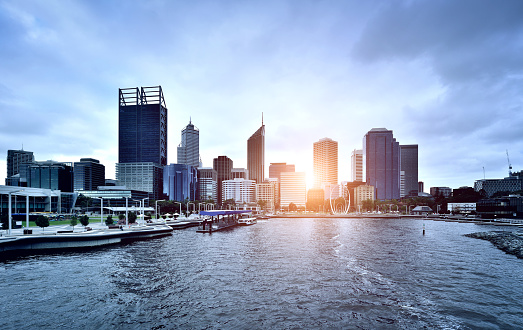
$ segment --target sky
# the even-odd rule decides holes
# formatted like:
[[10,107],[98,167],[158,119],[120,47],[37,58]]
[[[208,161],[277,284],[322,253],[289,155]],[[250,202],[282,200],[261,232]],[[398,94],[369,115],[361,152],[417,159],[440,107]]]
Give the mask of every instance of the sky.
[[262,116],[266,127],[266,177],[270,162],[286,162],[307,173],[308,184],[312,182],[313,143],[325,136],[339,142],[339,181],[350,180],[350,155],[352,150],[362,148],[363,135],[373,128],[388,128],[400,144],[419,144],[419,180],[425,182],[425,192],[432,186],[473,186],[475,180],[508,176],[507,150],[514,170],[523,170],[523,1],[446,0],[408,1],[326,1],[293,0],[233,1],[58,1],[0,1],[0,156],[0,184],[5,180],[7,149],[22,149],[34,152],[36,160],[77,161],[84,156],[99,159],[106,167],[106,178],[113,178],[118,155],[118,88],[162,85],[168,110],[168,163],[176,163],[176,148],[181,140],[181,130],[191,121],[200,131],[200,152],[204,166],[212,166],[212,159],[224,154],[232,159],[235,167],[246,167],[246,140],[261,126]]

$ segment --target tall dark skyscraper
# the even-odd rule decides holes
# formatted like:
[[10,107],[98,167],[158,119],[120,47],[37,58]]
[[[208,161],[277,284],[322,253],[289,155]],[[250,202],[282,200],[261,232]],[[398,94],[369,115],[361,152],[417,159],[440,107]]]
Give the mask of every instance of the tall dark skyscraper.
[[255,183],[263,183],[265,178],[264,176],[265,150],[265,127],[262,120],[262,124],[260,128],[248,139],[247,144],[247,169],[249,173],[249,179],[257,182]]
[[401,157],[400,176],[401,180],[400,191],[400,197],[411,196],[418,196],[418,145],[400,145]]
[[383,200],[400,199],[400,148],[398,143],[393,136],[393,131],[382,128],[372,128],[365,136],[363,140],[363,150],[365,162],[366,174],[366,181],[368,185],[374,186],[376,199]]
[[128,163],[151,162],[163,166],[167,165],[167,110],[161,86],[156,86],[152,87],[130,88],[119,89],[119,163]]
[[153,86],[155,87],[127,88],[119,90],[119,162],[116,166],[116,177],[118,181],[129,189],[149,192],[150,199],[161,199],[163,195],[163,168],[167,163],[167,109],[161,86]]
[[196,168],[199,167],[199,130],[190,122],[182,131],[181,142],[177,149],[177,163],[180,164],[190,165]]
[[225,180],[232,180],[232,175],[233,161],[229,157],[225,156],[220,156],[213,159],[213,168],[217,173],[218,198],[217,203],[222,204],[223,200],[222,199],[223,195],[222,182]]

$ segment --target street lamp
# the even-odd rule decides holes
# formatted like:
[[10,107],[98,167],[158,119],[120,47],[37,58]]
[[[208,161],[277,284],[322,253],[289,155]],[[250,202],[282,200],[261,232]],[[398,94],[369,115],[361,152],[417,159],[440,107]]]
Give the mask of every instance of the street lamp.
[[182,210],[181,212],[182,207],[182,203],[180,202],[173,202],[176,204],[180,204],[180,207],[179,216],[183,215],[182,214]]
[[187,205],[187,209],[188,213],[190,211],[189,206],[191,203],[193,206],[193,212],[191,214],[195,212],[195,203],[193,202],[188,202]]
[[156,204],[155,207],[155,218],[157,221],[158,217],[158,211],[157,213],[158,207],[158,202],[161,201],[166,201],[164,200],[156,200],[155,203]]
[[92,198],[99,199],[101,200],[101,224],[103,224],[103,197],[94,197]]
[[8,230],[8,234],[11,235],[12,227],[12,205],[11,198],[12,194],[23,190],[21,189],[9,192],[8,193]]

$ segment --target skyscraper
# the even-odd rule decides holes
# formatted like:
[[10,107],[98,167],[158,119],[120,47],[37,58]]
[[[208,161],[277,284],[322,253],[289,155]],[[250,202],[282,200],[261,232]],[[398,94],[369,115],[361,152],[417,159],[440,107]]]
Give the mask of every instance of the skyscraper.
[[262,119],[262,124],[260,128],[248,139],[247,144],[247,169],[249,174],[249,178],[257,183],[261,183],[264,182],[264,167],[265,157],[264,159],[265,151],[265,127],[263,123],[263,117]]
[[225,180],[232,180],[232,175],[233,161],[229,157],[225,156],[220,156],[213,159],[213,168],[217,173],[218,197],[217,203],[222,205],[223,199],[223,191],[222,182]]
[[356,181],[363,181],[363,150],[359,149],[355,149],[352,151],[351,158],[351,179],[353,182]]
[[280,199],[281,193],[280,189],[281,185],[280,179],[281,177],[281,173],[286,172],[295,172],[295,165],[293,164],[279,163],[271,163],[269,167],[269,179],[277,179],[277,190],[275,194],[275,207],[279,208],[280,206]]
[[314,188],[320,188],[324,184],[337,184],[338,180],[338,142],[328,138],[323,138],[313,144],[313,161],[314,183]]
[[393,131],[382,128],[373,128],[364,136],[363,143],[363,151],[365,160],[366,174],[366,181],[368,185],[374,186],[376,192],[374,198],[381,200],[400,199],[400,152],[399,144],[393,137]]
[[198,173],[199,195],[199,200],[213,200],[215,203],[218,202],[217,194],[218,196],[217,179],[217,171],[212,168],[197,168]]
[[400,193],[400,197],[410,196],[414,196],[414,197],[418,195],[418,145],[400,145],[401,163],[400,169],[402,176],[402,188]]
[[163,168],[167,163],[167,110],[161,86],[119,89],[119,162],[116,166],[116,178],[130,189],[148,191],[151,199],[158,199],[162,198]]
[[199,167],[199,130],[190,122],[182,131],[181,142],[177,149],[177,163],[180,164],[190,165],[194,167]]
[[163,176],[163,192],[169,200],[182,201],[186,199],[190,201],[196,200],[197,196],[198,184],[197,169],[191,165],[179,164],[171,164],[164,167]]
[[85,190],[90,191],[94,190],[98,190],[98,186],[105,186],[105,166],[101,164],[98,160],[91,158],[81,158],[79,162],[74,162],[74,191]]

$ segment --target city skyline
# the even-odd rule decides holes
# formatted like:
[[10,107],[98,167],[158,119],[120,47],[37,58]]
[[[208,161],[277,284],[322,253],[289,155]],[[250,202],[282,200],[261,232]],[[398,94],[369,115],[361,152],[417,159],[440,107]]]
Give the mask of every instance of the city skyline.
[[[426,191],[432,186],[473,186],[475,180],[483,178],[500,178],[508,175],[507,150],[514,170],[523,169],[523,135],[518,128],[523,120],[519,95],[523,65],[520,59],[523,3],[516,1],[493,2],[448,1],[434,2],[344,1],[326,3],[312,2],[272,2],[184,3],[150,4],[137,2],[129,6],[120,6],[117,2],[93,3],[81,1],[51,5],[35,2],[3,1],[0,5],[0,24],[5,32],[0,37],[3,46],[0,89],[0,154],[6,155],[9,149],[33,150],[36,159],[72,162],[85,157],[95,158],[105,165],[108,178],[113,178],[118,155],[118,105],[114,95],[119,87],[162,85],[169,110],[168,125],[168,163],[175,163],[180,131],[191,117],[199,128],[203,166],[210,167],[215,156],[228,155],[238,168],[247,168],[245,141],[259,125],[259,113],[263,112],[267,124],[265,164],[280,162],[295,164],[297,171],[306,172],[308,184],[312,179],[312,143],[325,136],[339,142],[339,181],[350,180],[350,155],[352,150],[361,148],[361,138],[371,127],[391,128],[400,143],[419,145],[419,180],[424,181]],[[146,36],[159,47],[136,46],[135,39]],[[0,181],[6,177],[6,158],[0,156]]]

